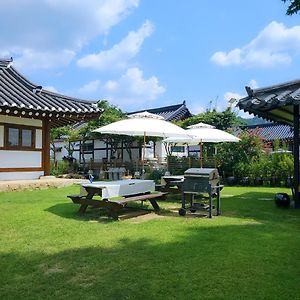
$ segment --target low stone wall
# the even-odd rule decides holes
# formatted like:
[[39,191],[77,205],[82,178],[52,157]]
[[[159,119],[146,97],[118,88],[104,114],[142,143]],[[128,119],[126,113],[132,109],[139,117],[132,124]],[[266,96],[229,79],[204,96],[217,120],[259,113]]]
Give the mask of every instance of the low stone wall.
[[43,178],[45,179],[29,180],[5,181],[0,181],[0,192],[22,191],[24,190],[45,189],[52,187],[60,188],[63,187],[72,185],[76,183],[79,184],[84,182],[86,180],[78,179],[73,179],[51,178]]

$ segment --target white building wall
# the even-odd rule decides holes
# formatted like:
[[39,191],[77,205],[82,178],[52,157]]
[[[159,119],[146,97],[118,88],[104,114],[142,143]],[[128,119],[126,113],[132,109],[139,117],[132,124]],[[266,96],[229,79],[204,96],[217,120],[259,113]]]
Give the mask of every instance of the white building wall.
[[1,126],[0,124],[0,147],[3,147],[4,145],[4,126]]
[[[102,158],[106,158],[110,161],[110,149],[107,158],[106,151],[106,145],[103,141],[99,140],[94,140],[94,148],[103,148],[103,150],[94,150],[94,161],[102,161]],[[157,141],[155,149],[155,157],[159,158],[159,162],[164,162],[166,158],[166,153],[164,145],[161,141]],[[66,143],[62,142],[56,142],[55,145],[57,147],[62,147],[62,151],[61,154],[57,153],[57,160],[61,160],[63,156],[67,156],[66,148],[65,150]],[[146,151],[146,159],[153,159],[154,155],[153,149],[147,148]],[[139,149],[135,147],[132,151],[132,156],[133,160],[137,160],[139,157]],[[123,153],[123,161],[129,161],[129,156],[126,150],[124,148]],[[79,151],[73,151],[73,157],[79,161]],[[79,142],[75,142],[75,150],[79,150]],[[179,156],[186,156],[187,152],[185,153],[178,153]],[[86,154],[85,156],[87,160],[93,156]],[[134,146],[137,147],[137,143],[134,143]]]
[[[42,120],[25,118],[4,115],[0,115],[0,123],[38,127],[35,132],[35,140],[36,148],[41,150],[39,151],[26,151],[10,150],[0,149],[0,180],[8,180],[31,179],[36,179],[45,174],[43,171],[17,171],[18,168],[22,169],[27,168],[42,168],[42,151],[43,143],[42,124]],[[0,124],[0,147],[4,147],[4,126]],[[17,169],[12,172],[8,172],[4,169]],[[1,171],[1,167],[2,168],[4,172]]]
[[42,171],[38,171],[36,172],[0,172],[0,181],[18,180],[25,180],[34,179],[38,179],[39,177],[44,175],[44,172]]
[[31,126],[42,127],[42,120],[25,118],[11,116],[5,115],[0,115],[0,123],[7,123],[19,125],[24,125]]
[[42,152],[40,151],[20,151],[0,150],[0,168],[26,168],[41,167],[42,165]]

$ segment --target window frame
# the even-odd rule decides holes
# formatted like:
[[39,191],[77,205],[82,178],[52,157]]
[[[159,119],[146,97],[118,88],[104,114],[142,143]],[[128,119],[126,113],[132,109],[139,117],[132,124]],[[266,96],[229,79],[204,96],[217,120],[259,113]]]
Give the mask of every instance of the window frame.
[[[36,150],[36,140],[35,142],[36,136],[36,128],[31,126],[12,124],[4,124],[4,148],[7,150],[16,150],[29,151]],[[19,131],[18,142],[18,146],[12,145],[14,146],[9,145],[9,129],[11,128],[18,129]],[[23,146],[22,143],[22,139],[23,137],[22,132],[23,130],[27,130],[31,131],[31,145],[29,146]]]

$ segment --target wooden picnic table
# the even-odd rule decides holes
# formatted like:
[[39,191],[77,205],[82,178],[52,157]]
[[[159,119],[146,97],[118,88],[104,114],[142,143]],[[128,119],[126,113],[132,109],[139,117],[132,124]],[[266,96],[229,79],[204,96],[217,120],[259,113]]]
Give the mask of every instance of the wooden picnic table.
[[158,211],[160,208],[156,200],[161,199],[165,197],[167,193],[162,192],[154,193],[147,191],[146,192],[133,195],[121,195],[124,197],[121,199],[113,200],[108,198],[94,199],[95,195],[96,196],[102,195],[103,185],[100,185],[84,184],[83,187],[86,191],[86,195],[69,195],[68,197],[75,203],[80,205],[79,212],[81,214],[85,213],[86,210],[89,206],[93,208],[103,208],[107,210],[107,214],[115,220],[118,220],[119,216],[127,205],[128,203],[132,202],[141,201],[142,203],[145,201],[149,201],[155,211]]

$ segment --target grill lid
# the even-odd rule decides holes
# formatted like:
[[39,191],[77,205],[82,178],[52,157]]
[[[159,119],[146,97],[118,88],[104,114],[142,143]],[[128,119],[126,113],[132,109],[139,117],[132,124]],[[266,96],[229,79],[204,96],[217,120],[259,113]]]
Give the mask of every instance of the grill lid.
[[191,168],[187,169],[184,173],[184,175],[204,175],[208,176],[213,173],[214,173],[218,174],[218,170],[213,168]]

